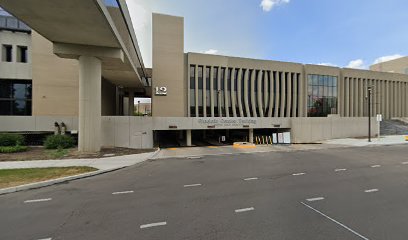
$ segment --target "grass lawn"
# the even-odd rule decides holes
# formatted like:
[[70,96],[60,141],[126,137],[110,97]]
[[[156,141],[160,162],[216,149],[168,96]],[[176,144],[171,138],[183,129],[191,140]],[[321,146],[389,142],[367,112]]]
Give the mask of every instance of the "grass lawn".
[[0,188],[6,188],[25,184],[37,182],[63,177],[85,173],[90,172],[97,170],[97,169],[90,167],[62,167],[60,168],[42,168],[20,169],[6,169],[0,170]]

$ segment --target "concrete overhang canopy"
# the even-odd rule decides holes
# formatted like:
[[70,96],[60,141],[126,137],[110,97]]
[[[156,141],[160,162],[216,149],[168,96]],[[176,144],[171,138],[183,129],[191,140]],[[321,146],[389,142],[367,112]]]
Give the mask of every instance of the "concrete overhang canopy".
[[[116,5],[105,5],[105,0],[43,0],[39,1],[27,0],[0,0],[0,6],[28,25],[33,29],[53,43],[61,44],[78,45],[82,47],[89,46],[95,49],[100,49],[105,48],[112,51],[119,50],[123,53],[116,52],[116,56],[123,55],[118,58],[101,58],[103,62],[103,74],[105,78],[114,83],[120,82],[121,85],[134,87],[143,86],[137,69],[144,67],[137,44],[136,37],[132,29],[128,26],[132,26],[125,1],[117,0],[109,0]],[[75,57],[76,53],[71,54],[65,53],[58,56],[65,57]],[[116,74],[108,74],[109,71],[114,71]],[[121,69],[126,71],[121,75]],[[126,31],[122,30],[126,25]],[[109,67],[112,62],[113,66]]]

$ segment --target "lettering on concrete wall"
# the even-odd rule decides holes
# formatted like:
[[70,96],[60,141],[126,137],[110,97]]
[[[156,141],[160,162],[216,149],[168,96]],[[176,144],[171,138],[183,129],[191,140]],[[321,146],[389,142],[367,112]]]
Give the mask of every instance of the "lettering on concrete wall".
[[197,120],[198,124],[202,125],[213,126],[217,128],[234,127],[238,127],[242,128],[245,127],[253,127],[257,124],[257,120],[255,119],[242,119],[236,118],[232,119],[216,118],[198,118]]

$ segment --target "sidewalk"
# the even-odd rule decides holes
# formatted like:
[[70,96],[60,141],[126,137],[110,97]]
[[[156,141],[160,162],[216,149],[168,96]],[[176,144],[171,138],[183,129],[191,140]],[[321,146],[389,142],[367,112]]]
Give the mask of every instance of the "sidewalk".
[[405,141],[405,135],[397,135],[395,136],[382,136],[380,139],[376,138],[372,138],[372,142],[368,142],[368,138],[360,139],[350,138],[342,139],[338,139],[328,140],[321,143],[326,144],[332,145],[331,144],[339,145],[354,146],[359,147],[363,146],[382,145],[387,145],[404,144],[408,144],[408,141]]
[[138,154],[112,157],[95,159],[78,159],[56,160],[44,160],[24,161],[20,161],[0,162],[0,169],[11,169],[34,168],[62,167],[84,166],[93,167],[103,171],[116,169],[125,167],[133,165],[144,161],[154,156],[158,151],[153,152]]
[[250,153],[273,152],[288,152],[297,151],[312,150],[332,148],[343,147],[338,145],[310,144],[294,144],[290,145],[257,145],[256,148],[250,149],[241,149],[233,148],[233,146],[222,146],[214,147],[216,146],[202,147],[195,147],[173,148],[161,149],[159,153],[152,158],[154,159],[177,158],[200,156],[219,155],[235,154]]

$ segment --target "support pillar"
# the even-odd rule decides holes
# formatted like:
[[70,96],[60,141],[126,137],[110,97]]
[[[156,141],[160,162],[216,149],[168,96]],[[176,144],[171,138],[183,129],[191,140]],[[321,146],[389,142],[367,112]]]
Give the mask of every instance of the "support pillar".
[[192,135],[191,130],[186,130],[186,143],[188,147],[192,146]]
[[79,59],[79,125],[78,150],[81,152],[96,152],[100,151],[101,145],[101,69],[101,60],[95,57],[85,56],[80,56]]
[[[128,109],[128,115],[130,116],[134,116],[135,109],[133,108],[135,107],[134,104],[134,93],[133,89],[129,89],[129,95],[128,100],[129,98]],[[140,106],[137,107],[140,108]],[[139,111],[141,110],[139,109],[138,109]]]
[[254,143],[254,133],[253,135],[254,131],[253,129],[249,129],[249,143]]

